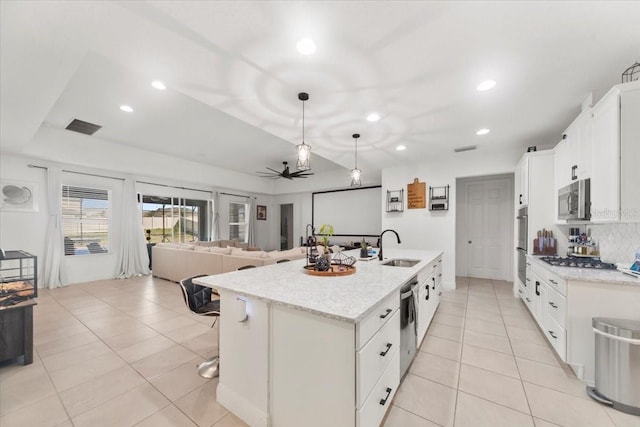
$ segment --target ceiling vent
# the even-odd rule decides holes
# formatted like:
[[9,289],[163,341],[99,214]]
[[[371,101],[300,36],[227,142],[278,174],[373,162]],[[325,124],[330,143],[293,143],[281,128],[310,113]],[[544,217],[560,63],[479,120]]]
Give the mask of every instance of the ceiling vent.
[[103,126],[98,125],[88,122],[76,119],[74,119],[65,129],[77,132],[88,135],[92,135]]
[[477,145],[470,145],[472,146],[467,146],[456,148],[455,147],[454,152],[462,152],[475,150],[477,149]]

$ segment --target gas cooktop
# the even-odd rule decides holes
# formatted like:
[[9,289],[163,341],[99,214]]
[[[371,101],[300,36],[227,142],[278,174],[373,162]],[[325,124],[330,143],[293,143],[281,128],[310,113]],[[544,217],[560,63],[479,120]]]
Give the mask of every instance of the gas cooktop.
[[617,268],[615,264],[603,262],[598,258],[565,257],[549,256],[539,258],[543,261],[553,266],[597,269],[614,270]]

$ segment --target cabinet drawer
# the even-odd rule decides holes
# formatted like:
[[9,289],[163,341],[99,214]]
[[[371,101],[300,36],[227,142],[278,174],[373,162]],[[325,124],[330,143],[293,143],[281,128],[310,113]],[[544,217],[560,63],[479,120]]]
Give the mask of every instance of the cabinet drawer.
[[527,290],[530,291],[535,285],[535,275],[533,269],[527,266],[526,271],[526,276],[524,285]]
[[429,278],[435,274],[439,264],[438,264],[437,260],[435,260],[429,264],[418,272],[418,280],[420,284],[421,284]]
[[399,384],[400,377],[399,372],[400,368],[399,363],[399,352],[397,352],[378,381],[373,388],[361,409],[356,411],[356,425],[359,427],[364,427],[379,426],[386,412],[390,406]]
[[547,315],[553,318],[561,328],[566,328],[566,298],[553,288],[548,286],[545,304],[545,308]]
[[543,266],[539,265],[536,265],[535,272],[549,287],[555,289],[561,294],[566,296],[566,280],[561,278]]
[[534,298],[533,298],[531,290],[523,284],[522,284],[520,285],[519,286],[519,295],[527,307],[534,317],[535,317],[534,303]]
[[367,315],[364,319],[357,323],[356,346],[356,350],[360,350],[369,340],[393,315],[399,308],[400,301],[399,294],[397,290],[375,307],[372,312]]
[[560,327],[556,321],[551,317],[547,316],[544,331],[546,337],[562,360],[566,362],[566,332],[564,328]]
[[356,376],[356,392],[357,408],[361,408],[370,392],[391,360],[399,350],[400,344],[400,311],[398,310],[392,317],[369,342],[365,345],[363,349],[356,353],[356,367],[357,371]]

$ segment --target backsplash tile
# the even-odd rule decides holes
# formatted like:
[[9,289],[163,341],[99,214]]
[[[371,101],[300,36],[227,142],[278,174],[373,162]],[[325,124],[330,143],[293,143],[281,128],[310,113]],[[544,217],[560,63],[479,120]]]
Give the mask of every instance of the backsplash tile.
[[599,245],[601,257],[605,261],[622,263],[630,265],[634,260],[636,250],[640,247],[640,223],[619,223],[615,224],[593,224],[588,226],[591,230],[591,235]]

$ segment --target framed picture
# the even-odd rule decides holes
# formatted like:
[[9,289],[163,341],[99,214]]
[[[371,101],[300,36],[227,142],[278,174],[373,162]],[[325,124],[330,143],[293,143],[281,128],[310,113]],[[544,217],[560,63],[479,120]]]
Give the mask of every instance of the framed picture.
[[267,207],[262,205],[257,205],[257,220],[266,220],[267,218]]
[[0,181],[0,210],[4,211],[25,212],[38,212],[38,203],[37,184],[29,182],[9,180]]

